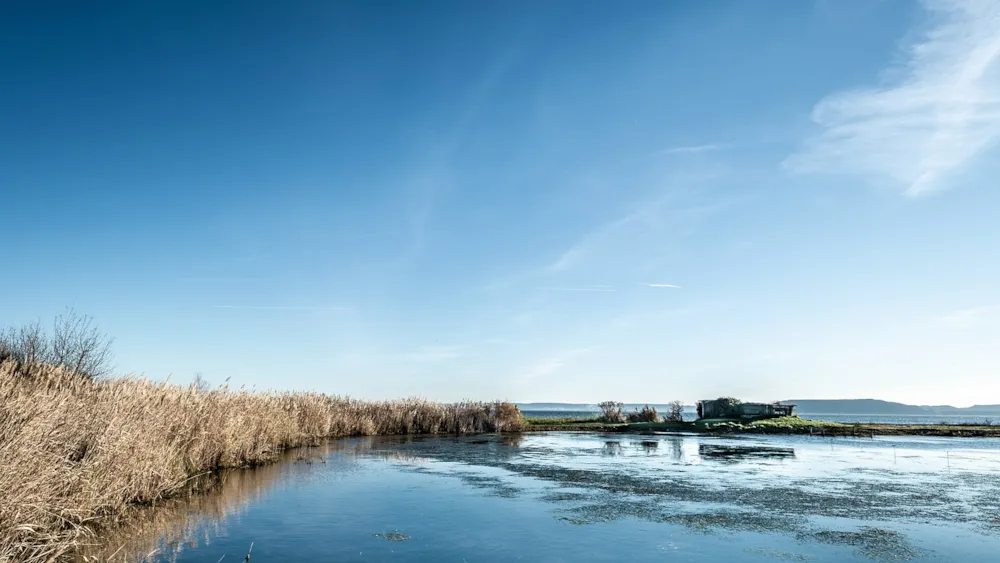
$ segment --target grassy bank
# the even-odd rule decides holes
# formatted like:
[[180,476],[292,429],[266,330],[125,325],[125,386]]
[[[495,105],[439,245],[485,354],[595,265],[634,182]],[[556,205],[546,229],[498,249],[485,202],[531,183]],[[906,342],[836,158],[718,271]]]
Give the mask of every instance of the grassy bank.
[[59,559],[93,538],[95,529],[127,520],[130,509],[190,491],[197,476],[222,468],[258,465],[276,460],[283,450],[340,436],[493,432],[520,430],[524,422],[513,404],[469,402],[445,405],[419,399],[368,402],[314,393],[257,392],[160,383],[138,378],[92,379],[45,364],[23,364],[9,360],[0,363],[0,561],[38,562]]
[[851,424],[810,420],[793,416],[751,421],[740,421],[720,419],[680,422],[608,423],[596,417],[584,419],[576,418],[550,418],[526,419],[526,429],[530,431],[599,431],[636,433],[651,432],[735,433],[768,434],[800,434],[830,436],[863,436],[894,435],[958,437],[1000,437],[1000,426],[974,425],[917,425],[869,423]]

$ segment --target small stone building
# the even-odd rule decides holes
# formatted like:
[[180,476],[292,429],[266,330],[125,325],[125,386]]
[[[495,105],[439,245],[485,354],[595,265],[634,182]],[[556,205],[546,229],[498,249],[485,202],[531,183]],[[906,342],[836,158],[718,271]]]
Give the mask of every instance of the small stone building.
[[697,401],[697,411],[698,419],[707,418],[734,418],[747,419],[768,418],[784,416],[790,416],[794,414],[795,404],[741,402],[727,399]]

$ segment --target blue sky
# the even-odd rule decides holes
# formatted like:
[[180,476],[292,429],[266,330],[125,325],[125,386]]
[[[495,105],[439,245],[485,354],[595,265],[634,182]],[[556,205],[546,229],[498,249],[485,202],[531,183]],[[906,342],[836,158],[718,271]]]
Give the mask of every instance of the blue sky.
[[209,380],[264,388],[313,389],[362,397],[503,398],[526,401],[687,401],[724,394],[753,399],[874,397],[926,404],[1000,403],[1000,151],[1000,5],[992,1],[784,1],[757,2],[203,2],[64,4],[60,10],[27,2],[0,6],[0,184],[5,266],[0,282],[2,321],[14,323],[51,318],[68,306],[90,315],[115,338],[119,369],[184,382],[200,372]]

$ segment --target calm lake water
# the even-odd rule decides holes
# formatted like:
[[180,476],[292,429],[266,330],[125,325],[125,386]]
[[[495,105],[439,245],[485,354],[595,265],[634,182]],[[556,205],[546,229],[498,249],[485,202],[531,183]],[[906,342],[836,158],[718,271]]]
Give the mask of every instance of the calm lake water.
[[284,464],[222,475],[216,492],[148,512],[134,530],[104,538],[110,549],[142,554],[158,548],[151,561],[206,562],[242,560],[253,541],[252,561],[574,562],[597,561],[662,562],[666,561],[813,562],[924,561],[995,562],[1000,551],[1000,441],[993,439],[741,437],[547,433],[522,436],[347,440],[292,453]]
[[[849,423],[927,424],[981,424],[1000,425],[1000,417],[953,415],[891,415],[869,414],[816,414],[802,413],[801,417],[813,420]],[[596,417],[600,413],[596,411],[555,411],[527,410],[522,412],[526,418],[579,418]],[[685,420],[694,420],[697,416],[695,411],[684,411]]]

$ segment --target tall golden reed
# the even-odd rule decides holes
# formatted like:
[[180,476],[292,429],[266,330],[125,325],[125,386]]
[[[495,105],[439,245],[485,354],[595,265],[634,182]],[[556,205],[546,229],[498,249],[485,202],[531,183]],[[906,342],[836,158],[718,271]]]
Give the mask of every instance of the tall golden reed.
[[516,406],[504,402],[443,404],[417,399],[371,402],[316,393],[258,392],[220,388],[210,390],[136,378],[91,380],[45,364],[24,365],[10,360],[0,363],[0,562],[15,561],[32,563],[62,559],[93,537],[95,529],[121,522],[136,504],[148,504],[189,491],[197,476],[217,469],[257,465],[274,461],[286,448],[315,444],[334,436],[499,432],[521,430],[523,422]]

